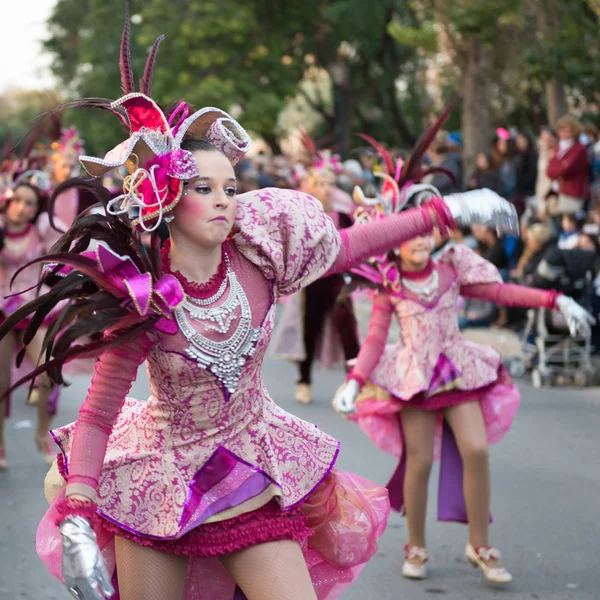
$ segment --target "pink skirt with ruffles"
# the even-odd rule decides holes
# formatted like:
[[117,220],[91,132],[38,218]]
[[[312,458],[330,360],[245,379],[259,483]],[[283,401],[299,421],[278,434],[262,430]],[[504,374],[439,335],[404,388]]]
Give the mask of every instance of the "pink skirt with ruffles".
[[[176,540],[156,540],[126,531],[97,515],[93,522],[98,542],[117,587],[116,565],[114,540],[116,535],[167,553],[189,556],[184,600],[232,600],[236,591],[235,583],[219,561],[218,557],[258,544],[286,539],[296,541],[301,545],[318,600],[332,600],[339,597],[355,580],[364,566],[377,550],[377,540],[385,530],[390,510],[388,491],[358,476],[334,469],[312,495],[298,508],[284,512],[274,500],[255,511],[224,521],[199,526]],[[38,554],[52,575],[62,581],[62,545],[57,523],[58,515],[56,504],[64,495],[64,487],[39,524],[36,541]]]
[[489,443],[494,444],[501,440],[512,425],[520,404],[520,393],[504,367],[500,366],[497,380],[488,385],[474,390],[451,390],[427,397],[423,393],[415,395],[409,400],[401,400],[369,382],[357,400],[356,411],[350,418],[355,421],[379,449],[400,459],[403,452],[403,441],[398,419],[403,407],[408,406],[437,412],[434,457],[439,460],[441,444],[443,419],[442,409],[467,402],[478,401],[482,412]]

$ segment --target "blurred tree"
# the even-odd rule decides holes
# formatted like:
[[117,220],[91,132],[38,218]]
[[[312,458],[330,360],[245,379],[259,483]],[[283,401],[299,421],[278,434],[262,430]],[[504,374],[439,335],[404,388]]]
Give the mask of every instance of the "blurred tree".
[[[412,77],[417,70],[418,58],[416,51],[395,41],[387,32],[386,25],[395,15],[414,21],[407,0],[381,0],[370,4],[360,0],[289,0],[285,2],[262,0],[148,0],[131,2],[133,61],[135,73],[140,75],[145,57],[140,47],[147,49],[159,33],[167,34],[158,59],[153,95],[165,104],[184,97],[196,105],[215,105],[236,113],[247,128],[275,144],[278,116],[287,99],[295,95],[307,69],[323,67],[330,75],[334,102],[330,107],[300,87],[307,101],[321,116],[342,150],[349,148],[351,130],[377,128],[374,107],[380,107],[389,120],[383,131],[389,141],[411,143],[420,125],[405,121],[403,105],[418,102],[419,89],[413,88],[401,99],[396,88],[397,77]],[[54,55],[53,70],[70,94],[118,98],[118,48],[122,26],[123,0],[58,0],[49,22],[50,36],[44,47]],[[71,117],[85,132],[96,152],[109,146],[118,138],[118,125],[112,124],[107,116],[92,119],[82,114]]]
[[397,20],[390,23],[389,32],[401,43],[421,48],[443,65],[447,85],[463,94],[461,121],[464,149],[464,168],[468,177],[478,152],[489,150],[495,119],[505,126],[509,118],[525,130],[537,129],[545,122],[553,122],[567,111],[567,95],[574,101],[595,98],[600,85],[600,40],[597,14],[592,9],[592,0],[533,0],[529,2],[518,0],[421,0],[413,2],[419,21],[418,26],[411,26]]

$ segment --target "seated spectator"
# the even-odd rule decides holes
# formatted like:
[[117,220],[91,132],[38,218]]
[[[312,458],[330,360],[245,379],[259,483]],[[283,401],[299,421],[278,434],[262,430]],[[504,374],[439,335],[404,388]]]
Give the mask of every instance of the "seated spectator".
[[539,264],[542,260],[546,251],[552,244],[552,237],[550,228],[546,225],[541,223],[537,223],[530,226],[526,232],[525,246],[516,268],[511,274],[511,279],[516,282],[526,285],[532,285],[533,276],[536,271]]
[[502,240],[500,240],[495,230],[486,226],[476,224],[471,227],[472,234],[478,243],[478,251],[481,256],[490,262],[502,272],[509,270],[509,261]]
[[562,231],[558,240],[558,247],[562,250],[570,250],[578,247],[579,243],[579,237],[585,221],[585,213],[579,213],[575,214],[563,214],[561,222]]
[[487,188],[497,192],[499,185],[498,174],[492,165],[490,157],[485,152],[481,152],[477,155],[476,164],[476,169],[468,183],[468,189],[471,190]]

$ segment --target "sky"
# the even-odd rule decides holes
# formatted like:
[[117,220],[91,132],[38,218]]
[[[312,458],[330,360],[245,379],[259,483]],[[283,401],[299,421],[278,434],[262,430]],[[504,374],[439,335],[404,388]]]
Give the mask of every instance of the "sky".
[[2,33],[0,37],[0,94],[11,88],[39,89],[53,86],[54,82],[48,68],[50,60],[41,50],[41,40],[48,34],[45,23],[51,12],[57,0],[0,0],[0,22],[2,26]]

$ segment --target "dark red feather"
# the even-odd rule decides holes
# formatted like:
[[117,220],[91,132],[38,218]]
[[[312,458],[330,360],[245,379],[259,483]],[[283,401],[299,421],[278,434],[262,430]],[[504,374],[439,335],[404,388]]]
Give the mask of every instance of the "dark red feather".
[[300,132],[301,134],[301,140],[306,151],[307,151],[311,158],[315,158],[319,156],[318,150],[314,141],[310,135],[306,130],[307,129],[302,128]]
[[156,57],[159,46],[165,38],[165,35],[160,35],[156,40],[153,45],[147,59],[144,72],[143,77],[140,81],[140,92],[148,96],[151,96],[153,75]]
[[447,120],[453,109],[460,97],[458,93],[438,118],[421,136],[417,142],[410,156],[402,169],[398,183],[400,187],[414,178],[416,170],[420,169],[422,160],[429,147],[444,124]]
[[387,150],[378,142],[373,138],[366,134],[362,133],[358,133],[357,135],[372,145],[378,152],[384,161],[387,170],[387,174],[394,178],[395,171],[394,162],[391,156]]
[[134,77],[131,62],[130,40],[131,36],[131,26],[129,10],[129,3],[125,1],[125,20],[121,43],[120,50],[120,60],[119,62],[121,78],[121,88],[124,95],[125,95],[135,92]]

